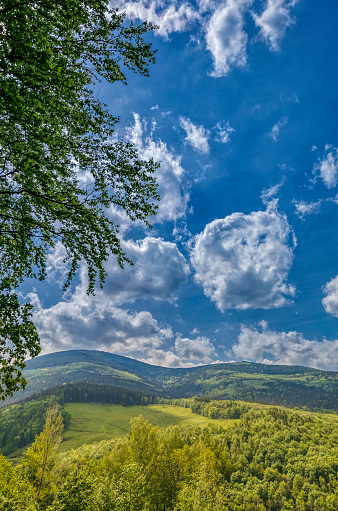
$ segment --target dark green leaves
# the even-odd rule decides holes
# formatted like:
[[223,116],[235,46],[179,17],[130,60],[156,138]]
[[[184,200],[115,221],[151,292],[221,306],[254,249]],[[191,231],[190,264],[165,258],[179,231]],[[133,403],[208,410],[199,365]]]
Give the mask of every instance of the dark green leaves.
[[24,360],[29,356],[34,357],[40,353],[39,339],[35,327],[31,320],[31,311],[33,307],[30,304],[20,305],[17,295],[11,292],[7,289],[0,289],[0,350],[1,354],[0,387],[0,399],[4,399],[5,395],[12,395],[15,391],[25,387],[26,383],[22,375],[22,370],[25,366]]
[[[104,0],[17,1],[13,0],[1,0],[0,8],[0,283],[6,282],[6,289],[15,290],[26,277],[33,277],[42,280],[46,277],[45,266],[47,253],[59,240],[65,246],[70,270],[64,286],[68,287],[81,262],[87,266],[89,279],[88,292],[93,292],[96,280],[102,285],[105,278],[104,263],[110,254],[115,254],[121,267],[128,260],[121,249],[117,227],[107,216],[106,211],[112,204],[123,209],[132,220],[142,220],[148,225],[147,218],[156,213],[157,187],[153,174],[158,165],[154,162],[140,160],[135,149],[131,144],[113,140],[114,128],[118,121],[95,96],[94,91],[96,82],[103,78],[109,82],[119,81],[126,83],[125,69],[147,76],[149,64],[154,62],[154,52],[142,36],[154,27],[146,23],[137,26],[125,23],[124,16],[109,8]],[[6,338],[1,339],[1,345],[6,346],[7,340],[12,338],[7,326],[5,315],[15,311],[14,324],[22,325],[21,336],[27,335],[26,355],[37,355],[37,335],[28,319],[31,309],[22,307],[7,294],[3,297],[5,309],[0,312],[0,333],[6,328]],[[19,345],[16,360],[13,349],[10,361],[3,358],[10,385],[10,375],[15,364],[19,371],[24,356]],[[12,390],[23,384],[18,375]],[[80,176],[86,176],[86,185],[80,180]],[[0,350],[4,358],[7,351]]]

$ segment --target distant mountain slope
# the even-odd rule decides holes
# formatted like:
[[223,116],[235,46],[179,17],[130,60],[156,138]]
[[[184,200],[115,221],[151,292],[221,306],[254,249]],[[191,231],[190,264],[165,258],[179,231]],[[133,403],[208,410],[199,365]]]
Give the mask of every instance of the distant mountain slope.
[[10,404],[33,394],[65,383],[88,382],[122,386],[126,388],[172,397],[189,397],[194,395],[227,399],[240,399],[289,406],[306,406],[312,409],[338,409],[338,373],[297,366],[276,366],[243,362],[174,369],[154,366],[126,357],[99,351],[73,350],[44,355],[28,361],[24,374],[28,383],[25,391],[17,393],[5,403]]

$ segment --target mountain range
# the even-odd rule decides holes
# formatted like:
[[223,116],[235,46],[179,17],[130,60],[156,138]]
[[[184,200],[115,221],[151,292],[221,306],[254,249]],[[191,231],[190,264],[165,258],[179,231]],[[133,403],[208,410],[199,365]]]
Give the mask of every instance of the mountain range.
[[338,372],[321,370],[299,366],[269,365],[247,362],[224,363],[185,368],[171,368],[154,366],[126,357],[101,351],[69,350],[40,356],[27,362],[24,374],[27,381],[26,389],[16,393],[5,401],[5,406],[24,399],[35,394],[64,384],[81,382],[106,384],[144,392],[159,396],[175,398],[197,396],[205,398],[236,399],[293,407],[307,407],[313,410],[338,410]]

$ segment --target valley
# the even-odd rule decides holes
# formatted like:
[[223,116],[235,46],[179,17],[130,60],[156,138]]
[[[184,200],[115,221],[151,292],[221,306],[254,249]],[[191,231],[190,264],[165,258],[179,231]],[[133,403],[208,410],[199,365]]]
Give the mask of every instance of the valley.
[[[15,511],[23,509],[55,511],[61,509],[68,510],[69,500],[77,503],[74,509],[82,511],[84,501],[91,511],[122,510],[145,511],[162,509],[178,511],[250,511],[321,510],[336,511],[338,507],[337,464],[338,443],[337,390],[337,373],[292,366],[270,366],[248,363],[223,364],[182,369],[171,369],[153,366],[112,354],[80,350],[47,355],[28,362],[25,373],[28,383],[26,392],[4,402],[0,414],[0,487],[2,495]],[[44,492],[37,500],[35,471],[42,471]],[[48,470],[44,470],[44,458],[48,464]]]

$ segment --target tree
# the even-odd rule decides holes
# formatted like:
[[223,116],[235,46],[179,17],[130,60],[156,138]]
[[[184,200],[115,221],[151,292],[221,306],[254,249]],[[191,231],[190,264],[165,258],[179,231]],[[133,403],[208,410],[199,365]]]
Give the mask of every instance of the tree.
[[29,511],[38,511],[34,501],[34,495],[33,490],[28,481],[22,479],[9,462],[5,458],[4,456],[0,455],[0,511],[23,511],[21,510]]
[[98,511],[100,508],[99,502],[95,501],[95,490],[97,490],[97,482],[90,474],[86,465],[78,470],[69,473],[64,482],[60,487],[55,495],[55,499],[51,508],[48,508],[52,511]]
[[63,423],[61,414],[58,406],[53,406],[46,411],[46,420],[44,428],[41,434],[36,436],[35,441],[25,454],[23,460],[23,469],[24,473],[35,489],[36,497],[38,502],[48,499],[53,490],[54,478],[54,470],[57,458],[56,452],[58,447],[62,440]]
[[114,128],[118,120],[95,95],[95,86],[100,80],[127,83],[124,68],[147,76],[149,64],[154,62],[154,52],[143,36],[155,27],[148,23],[127,24],[123,15],[115,9],[108,9],[107,0],[0,0],[0,363],[0,396],[4,397],[25,386],[22,370],[26,356],[36,357],[40,350],[38,336],[32,321],[31,304],[20,304],[17,287],[27,278],[46,279],[46,254],[60,241],[65,249],[64,263],[70,265],[64,288],[68,288],[81,263],[87,265],[88,293],[93,293],[96,280],[102,285],[105,279],[104,263],[112,252],[120,265],[131,263],[121,249],[117,226],[106,214],[112,205],[125,211],[131,220],[140,220],[150,227],[148,218],[156,213],[158,196],[154,172],[159,165],[152,160],[141,161],[133,144],[116,140]]

